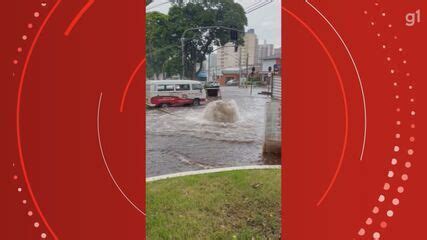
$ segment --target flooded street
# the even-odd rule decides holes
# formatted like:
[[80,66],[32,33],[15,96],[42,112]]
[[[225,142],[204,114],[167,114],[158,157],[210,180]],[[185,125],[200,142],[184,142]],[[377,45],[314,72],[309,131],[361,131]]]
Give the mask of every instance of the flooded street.
[[[268,97],[257,93],[265,89],[255,88],[251,97],[249,88],[227,87],[221,87],[222,100],[229,102],[235,101],[237,111],[233,113],[233,121],[222,122],[212,121],[213,109],[206,109],[206,105],[198,107],[175,107],[164,109],[153,109],[147,111],[147,127],[146,131],[147,151],[147,177],[151,177],[166,174],[195,170],[239,166],[263,164],[262,157],[262,148],[264,140],[265,122],[265,108]],[[223,118],[228,116],[220,116]]]

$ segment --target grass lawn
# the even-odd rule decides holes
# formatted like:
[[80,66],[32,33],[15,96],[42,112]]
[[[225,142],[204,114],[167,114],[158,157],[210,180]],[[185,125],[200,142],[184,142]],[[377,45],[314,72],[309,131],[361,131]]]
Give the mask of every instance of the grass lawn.
[[270,169],[266,170],[244,170],[183,177],[147,183],[147,239],[269,239],[280,239],[281,231],[281,174],[279,169]]

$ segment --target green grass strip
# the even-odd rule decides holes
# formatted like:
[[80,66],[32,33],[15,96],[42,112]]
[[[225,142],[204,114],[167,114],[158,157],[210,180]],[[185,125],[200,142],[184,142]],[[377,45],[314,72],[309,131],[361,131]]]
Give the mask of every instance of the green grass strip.
[[270,169],[266,170],[242,170],[182,177],[163,180],[147,183],[147,239],[280,239],[281,231],[281,180],[280,169]]

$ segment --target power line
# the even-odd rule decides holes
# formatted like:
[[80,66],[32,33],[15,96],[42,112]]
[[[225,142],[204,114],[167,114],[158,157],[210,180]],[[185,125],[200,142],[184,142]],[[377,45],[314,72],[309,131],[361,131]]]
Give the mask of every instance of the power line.
[[168,1],[166,2],[160,3],[156,5],[152,6],[147,6],[146,9],[148,11],[161,6],[165,5],[170,3],[170,1]]
[[[257,5],[262,1],[264,0],[258,0],[254,3],[253,3],[246,8],[245,11],[246,13],[247,9],[249,9],[255,7]],[[242,2],[244,1],[239,1]]]
[[253,12],[274,2],[274,0],[267,0],[269,1],[265,1],[256,5],[252,7],[248,7],[245,11],[246,14],[252,13]]

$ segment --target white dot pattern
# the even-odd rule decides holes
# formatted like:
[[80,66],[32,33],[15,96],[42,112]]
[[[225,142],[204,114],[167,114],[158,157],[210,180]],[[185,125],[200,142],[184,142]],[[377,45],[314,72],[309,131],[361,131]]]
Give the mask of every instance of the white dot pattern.
[[[35,34],[34,29],[38,24],[43,14],[42,10],[47,8],[49,4],[47,1],[42,1],[40,5],[41,8],[40,11],[33,11],[30,22],[26,23],[25,28],[26,32],[20,36],[19,41],[19,45],[16,49],[17,56],[12,60],[12,64],[17,68],[22,68],[23,58],[25,56],[24,51],[29,50],[24,47],[29,45],[28,44],[34,34]],[[39,221],[34,221],[37,217],[36,212],[30,209],[31,207],[30,201],[23,199],[19,202],[27,209],[26,214],[32,225],[35,229],[40,229],[43,227]],[[23,194],[22,196],[26,195],[24,188],[21,184],[25,184],[25,182],[21,180],[20,174],[14,174],[12,178],[18,185],[16,189],[18,193]],[[48,234],[45,232],[39,232],[39,238],[44,239],[48,239]],[[16,72],[20,69],[17,69],[12,72],[13,78],[19,75]],[[14,168],[16,164],[13,161],[12,165]]]
[[398,45],[397,39],[400,37],[390,32],[396,31],[394,25],[390,23],[387,17],[389,14],[384,10],[379,2],[375,0],[373,10],[364,10],[363,14],[369,17],[370,28],[374,29],[377,39],[381,41],[379,45],[381,51],[386,54],[384,58],[388,65],[387,69],[392,85],[394,93],[392,96],[396,111],[395,127],[397,131],[392,134],[394,143],[392,153],[392,157],[387,168],[387,173],[385,177],[385,182],[371,212],[366,219],[364,223],[359,229],[357,233],[358,237],[369,237],[372,239],[380,239],[389,222],[396,216],[397,207],[401,204],[401,201],[404,196],[406,182],[408,182],[410,178],[408,170],[412,167],[412,162],[415,151],[413,147],[415,140],[414,133],[416,112],[415,108],[414,83],[410,72],[405,69],[409,64],[403,47]]

